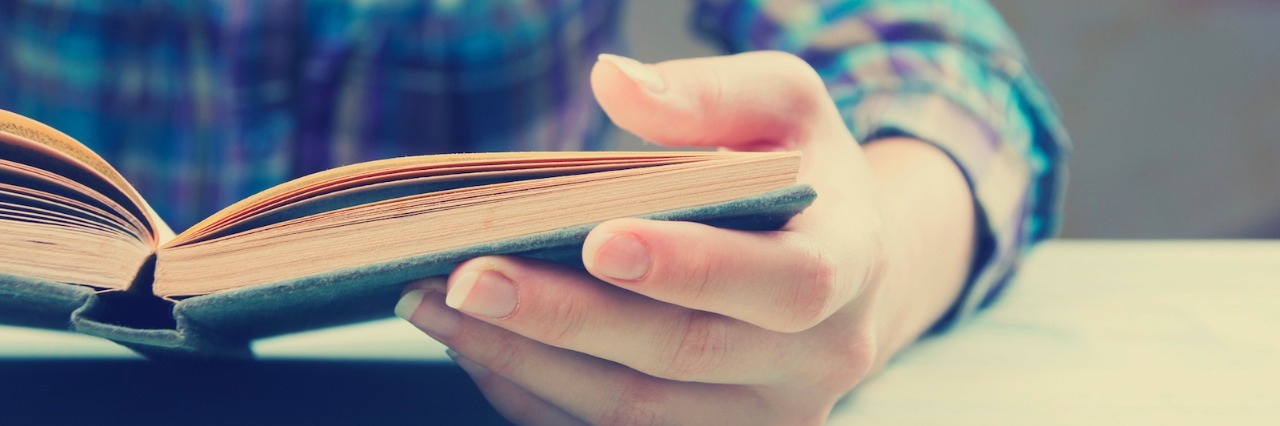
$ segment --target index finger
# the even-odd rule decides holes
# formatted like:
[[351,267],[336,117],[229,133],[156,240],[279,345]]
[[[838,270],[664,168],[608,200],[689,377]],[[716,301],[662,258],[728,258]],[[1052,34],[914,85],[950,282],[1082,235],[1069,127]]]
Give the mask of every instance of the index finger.
[[786,231],[754,232],[721,229],[697,223],[652,221],[639,219],[621,219],[603,223],[589,234],[583,247],[583,261],[588,271],[600,279],[654,299],[692,309],[722,314],[772,331],[791,332],[803,331],[818,324],[856,294],[859,277],[844,276],[846,272],[838,269],[831,253],[804,235]]

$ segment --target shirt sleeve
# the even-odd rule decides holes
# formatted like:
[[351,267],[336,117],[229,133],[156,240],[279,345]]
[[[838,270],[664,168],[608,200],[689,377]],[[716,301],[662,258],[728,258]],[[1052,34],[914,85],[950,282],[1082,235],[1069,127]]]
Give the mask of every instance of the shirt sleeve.
[[1012,32],[989,4],[980,0],[807,0],[698,0],[694,24],[703,35],[717,40],[727,51],[778,50],[792,52],[808,61],[821,75],[853,135],[863,144],[893,136],[909,136],[937,145],[958,164],[970,185],[977,209],[977,247],[964,292],[933,328],[941,332],[996,300],[1008,284],[1023,255],[1032,245],[1057,233],[1069,141],[1054,104],[1032,72]]

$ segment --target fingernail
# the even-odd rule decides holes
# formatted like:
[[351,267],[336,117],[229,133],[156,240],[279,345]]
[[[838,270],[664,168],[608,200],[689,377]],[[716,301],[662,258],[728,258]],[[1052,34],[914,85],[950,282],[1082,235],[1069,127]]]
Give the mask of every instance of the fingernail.
[[518,292],[512,281],[497,271],[491,270],[467,271],[456,278],[446,300],[449,306],[468,313],[493,318],[500,318],[508,316],[515,310],[518,300]]
[[475,379],[483,378],[491,372],[486,368],[450,349],[446,349],[446,353],[455,363],[472,377]]
[[395,306],[394,311],[397,316],[406,320],[410,320],[413,314],[421,303],[426,290],[414,290],[403,294]]
[[415,289],[404,294],[395,306],[394,311],[396,315],[406,320],[410,319],[414,312],[421,303],[422,296],[431,291],[442,293],[446,292],[446,277],[436,276],[414,281],[408,284],[407,287]]
[[411,291],[402,296],[395,309],[396,315],[409,321],[433,337],[444,339],[455,337],[460,327],[461,317],[458,312],[445,305],[443,294],[436,292],[418,289]]
[[639,239],[628,233],[618,233],[608,237],[604,243],[598,248],[594,256],[590,259],[592,271],[612,278],[623,280],[633,280],[641,278],[649,271],[651,260],[648,247]]
[[647,90],[653,93],[661,93],[665,91],[667,85],[664,78],[650,66],[642,63],[631,58],[605,53],[598,55],[598,60],[612,64],[632,80]]

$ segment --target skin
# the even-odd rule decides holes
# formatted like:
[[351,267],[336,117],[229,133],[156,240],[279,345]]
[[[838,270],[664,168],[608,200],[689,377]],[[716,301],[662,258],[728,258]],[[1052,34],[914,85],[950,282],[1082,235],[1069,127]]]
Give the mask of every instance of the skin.
[[450,355],[468,372],[493,406],[511,420],[523,424],[821,424],[840,398],[916,338],[944,312],[960,292],[971,261],[975,218],[971,192],[956,164],[935,146],[908,138],[882,139],[861,147],[850,134],[818,75],[799,58],[778,52],[755,52],[731,56],[678,60],[646,66],[624,58],[605,57],[595,65],[590,79],[597,99],[615,123],[642,138],[670,146],[716,147],[733,150],[802,150],[801,180],[817,189],[817,202],[777,232],[748,232],[718,229],[691,223],[624,219],[605,222],[591,232],[582,251],[586,272],[521,258],[487,256],[463,263],[448,277],[412,283],[396,312],[451,349]]

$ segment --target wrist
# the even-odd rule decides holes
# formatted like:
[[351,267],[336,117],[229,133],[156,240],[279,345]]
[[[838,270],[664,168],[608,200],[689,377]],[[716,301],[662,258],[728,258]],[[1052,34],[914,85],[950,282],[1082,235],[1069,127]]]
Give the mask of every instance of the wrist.
[[958,296],[968,275],[973,250],[974,230],[974,212],[973,197],[962,172],[947,154],[934,145],[912,138],[889,138],[865,145],[864,151],[878,184],[884,221],[876,309],[874,309],[878,348],[877,366],[883,365],[897,352],[924,333],[951,305]]

